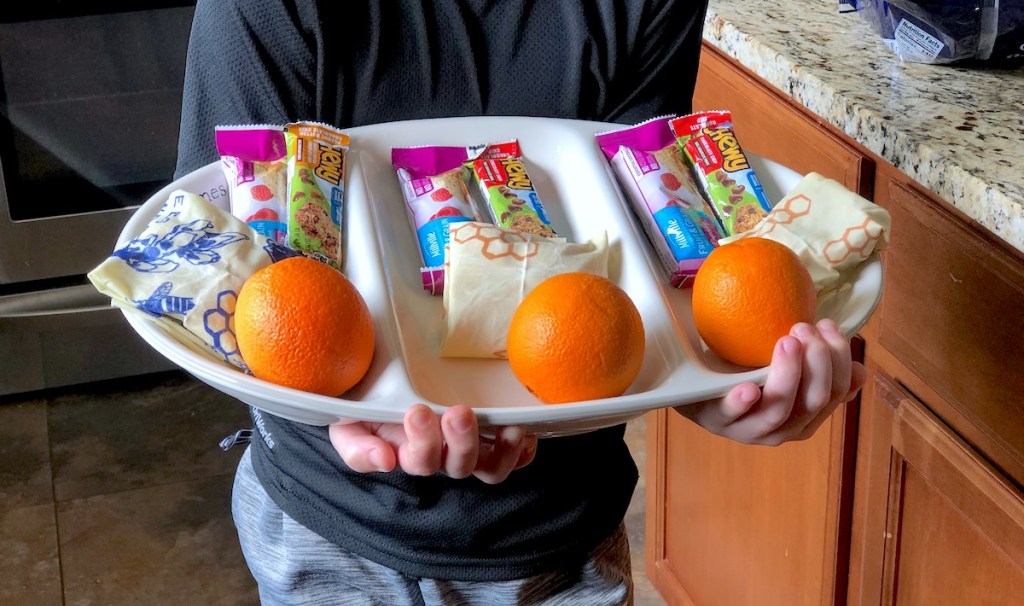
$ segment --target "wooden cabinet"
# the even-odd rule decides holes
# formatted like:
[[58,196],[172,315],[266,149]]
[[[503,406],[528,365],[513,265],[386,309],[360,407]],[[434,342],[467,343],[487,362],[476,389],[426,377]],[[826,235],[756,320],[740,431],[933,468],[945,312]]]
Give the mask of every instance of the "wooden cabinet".
[[693,606],[912,605],[1024,605],[1024,345],[1024,254],[1012,249],[884,161],[793,102],[712,47],[705,45],[695,98],[695,109],[731,109],[743,147],[804,172],[815,171],[839,181],[889,210],[893,218],[890,247],[883,255],[885,287],[881,306],[861,333],[863,358],[871,377],[859,400],[838,409],[810,440],[772,448],[743,446],[711,435],[670,409],[656,412],[648,428],[646,565],[648,574],[668,603]]
[[852,522],[849,605],[927,604],[1024,605],[1024,460],[1024,257],[1002,245],[947,204],[921,189],[891,167],[879,166],[874,200],[891,212],[893,222],[889,249],[886,253],[884,296],[879,309],[862,333],[868,343],[866,361],[872,376],[862,395]]
[[900,382],[907,385],[950,426],[978,448],[1018,484],[1024,484],[1024,254],[1001,243],[942,200],[925,191],[890,166],[879,165],[874,201],[891,212],[892,220],[889,249],[885,254],[884,294],[873,324],[868,329],[875,359]]

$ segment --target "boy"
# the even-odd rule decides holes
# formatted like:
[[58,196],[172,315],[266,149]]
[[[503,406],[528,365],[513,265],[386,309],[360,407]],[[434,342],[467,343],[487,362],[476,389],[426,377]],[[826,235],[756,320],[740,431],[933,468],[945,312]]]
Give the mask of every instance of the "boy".
[[[252,410],[259,430],[239,466],[232,505],[242,547],[265,604],[623,604],[631,600],[629,553],[621,523],[638,475],[619,426],[575,436],[538,441],[514,426],[501,429],[493,442],[481,440],[473,410],[457,405],[438,418],[423,405],[411,407],[402,426],[358,423],[313,428]],[[472,115],[526,115],[633,123],[662,114],[689,112],[707,2],[604,0],[580,3],[551,0],[324,1],[310,0],[199,0],[190,41],[179,146],[178,177],[215,159],[214,126],[316,120],[344,128],[396,120]],[[810,436],[839,403],[853,398],[863,381],[863,367],[851,361],[849,345],[832,322],[798,326],[778,344],[765,388],[740,384],[723,399],[680,407],[679,411],[714,433],[747,443],[774,444]]]

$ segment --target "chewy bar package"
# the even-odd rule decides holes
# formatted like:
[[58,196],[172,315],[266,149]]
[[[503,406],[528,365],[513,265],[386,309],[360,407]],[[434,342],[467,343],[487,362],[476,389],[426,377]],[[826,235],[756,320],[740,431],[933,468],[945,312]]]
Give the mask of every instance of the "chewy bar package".
[[350,142],[349,136],[328,125],[312,122],[289,123],[285,128],[284,134],[287,146],[288,194],[287,218],[288,222],[287,244],[291,248],[340,270],[343,262],[343,234],[345,164]]
[[724,234],[693,181],[690,171],[683,164],[674,138],[668,126],[671,115],[652,119],[625,129],[596,134],[596,141],[610,163],[633,209],[666,270],[673,286],[684,287],[690,284],[698,268]]
[[230,211],[232,215],[250,225],[255,231],[279,244],[285,245],[287,236],[286,191],[287,187],[286,150],[284,134],[280,126],[264,125],[246,126],[218,126],[214,129],[217,149],[229,188]]
[[392,148],[392,162],[400,183],[410,224],[417,238],[422,264],[420,272],[424,289],[434,295],[442,294],[444,283],[444,269],[446,250],[450,238],[449,224],[467,221],[478,221],[479,217],[470,200],[463,174],[464,164],[470,157],[467,147],[441,146]]
[[726,232],[729,236],[752,229],[771,209],[771,205],[765,196],[763,189],[740,146],[734,131],[730,111],[712,111],[692,114],[673,119],[669,123],[671,130],[691,167],[704,194]]
[[472,159],[468,162],[474,180],[478,187],[493,221],[498,226],[516,231],[549,237],[558,237],[552,228],[541,201],[526,170],[518,140],[469,148]]

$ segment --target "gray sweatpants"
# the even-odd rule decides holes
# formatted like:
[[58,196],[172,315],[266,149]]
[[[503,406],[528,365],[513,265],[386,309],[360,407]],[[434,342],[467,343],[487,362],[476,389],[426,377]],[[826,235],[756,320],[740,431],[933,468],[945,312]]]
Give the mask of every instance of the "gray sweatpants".
[[284,513],[273,501],[257,481],[248,449],[240,461],[234,484],[232,510],[243,553],[251,572],[258,584],[261,602],[264,606],[293,605],[368,606],[465,606],[479,604],[490,606],[518,605],[531,606],[577,605],[582,606],[616,606],[632,603],[632,583],[629,548],[623,525],[597,547],[587,562],[579,569],[564,570],[506,582],[475,582],[438,580],[410,577],[349,552],[317,535]]

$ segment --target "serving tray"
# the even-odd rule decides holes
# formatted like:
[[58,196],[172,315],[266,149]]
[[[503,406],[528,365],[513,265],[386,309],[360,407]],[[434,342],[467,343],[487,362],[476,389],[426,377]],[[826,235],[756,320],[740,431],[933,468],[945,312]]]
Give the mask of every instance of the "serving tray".
[[[692,322],[689,289],[673,289],[593,138],[596,133],[621,127],[607,123],[536,118],[472,117],[386,123],[345,130],[351,137],[346,194],[344,272],[363,295],[374,318],[377,348],[371,368],[360,384],[341,397],[319,396],[266,382],[193,351],[156,324],[127,311],[125,316],[136,332],[162,355],[209,385],[263,411],[303,423],[322,425],[340,421],[401,422],[408,406],[422,401],[440,414],[448,405],[465,404],[474,408],[482,427],[518,425],[540,436],[572,434],[617,424],[656,408],[683,405],[721,396],[743,381],[763,384],[768,370],[743,368],[722,361],[703,345]],[[514,139],[520,141],[527,169],[556,231],[570,241],[583,241],[604,229],[611,245],[609,277],[631,296],[643,319],[648,344],[640,373],[626,393],[618,397],[557,405],[543,405],[516,380],[506,360],[442,358],[439,354],[442,331],[442,301],[421,289],[419,254],[390,157],[392,147],[423,145],[470,145]],[[227,185],[219,162],[211,163],[158,191],[134,213],[120,235],[118,247],[140,233],[175,188],[194,192],[227,209]],[[882,267],[877,254],[859,267],[848,295],[826,312],[850,337],[869,319],[881,295]],[[780,200],[802,176],[770,160],[747,154],[771,201]]]

